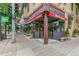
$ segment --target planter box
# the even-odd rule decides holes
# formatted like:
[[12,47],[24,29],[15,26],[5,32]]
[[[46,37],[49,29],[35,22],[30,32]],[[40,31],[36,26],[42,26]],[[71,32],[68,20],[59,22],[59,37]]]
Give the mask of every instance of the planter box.
[[53,33],[52,32],[48,32],[48,37],[49,39],[53,39]]
[[64,32],[53,32],[53,38],[59,40],[60,38],[65,36]]
[[[48,38],[51,39],[55,39],[59,40],[61,37],[65,37],[65,36],[64,32],[52,32],[54,33],[50,32],[48,34]],[[37,32],[39,31],[34,31],[33,33],[33,37],[36,38],[44,38],[44,34],[43,31]]]
[[39,36],[40,38],[44,38],[44,32],[42,31],[38,32],[40,33]]
[[36,38],[41,38],[39,36],[39,32],[38,31],[34,31],[33,35],[35,39]]

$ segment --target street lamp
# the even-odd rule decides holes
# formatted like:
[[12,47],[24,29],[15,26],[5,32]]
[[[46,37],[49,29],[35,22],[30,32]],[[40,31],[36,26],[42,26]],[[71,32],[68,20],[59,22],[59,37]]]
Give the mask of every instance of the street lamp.
[[1,16],[2,8],[0,6],[0,41],[2,40],[1,36],[2,38],[1,34],[2,36],[1,29]]

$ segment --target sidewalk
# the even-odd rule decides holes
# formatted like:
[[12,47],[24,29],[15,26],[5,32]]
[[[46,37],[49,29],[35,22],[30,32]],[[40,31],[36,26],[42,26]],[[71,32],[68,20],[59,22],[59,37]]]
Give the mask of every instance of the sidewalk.
[[0,41],[0,55],[3,56],[73,56],[71,55],[75,56],[79,56],[79,51],[78,53],[79,47],[79,40],[74,40],[76,39],[65,41],[66,42],[62,42],[54,40],[49,40],[49,44],[48,45],[44,45],[43,42],[43,40],[41,39],[30,39],[30,38],[26,36],[21,33],[17,33],[16,38],[16,43],[12,44],[11,41],[11,35],[8,35],[9,39],[6,39],[2,41]]
[[6,56],[4,55],[8,56],[7,55],[13,56],[11,55],[16,55],[16,44],[11,44],[11,34],[9,34],[7,38],[9,39],[5,39],[2,41],[0,41],[0,55],[2,56]]

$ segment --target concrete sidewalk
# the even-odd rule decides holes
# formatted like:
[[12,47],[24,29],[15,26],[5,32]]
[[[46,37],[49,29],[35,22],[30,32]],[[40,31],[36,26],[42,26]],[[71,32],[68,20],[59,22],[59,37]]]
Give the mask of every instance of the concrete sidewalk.
[[6,56],[4,55],[8,56],[7,55],[13,56],[11,55],[16,55],[16,44],[11,44],[11,34],[8,34],[7,39],[5,39],[2,41],[0,41],[0,55],[2,56]]
[[2,41],[0,41],[0,55],[3,56],[79,56],[79,51],[78,53],[79,47],[79,40],[77,39],[76,41],[75,39],[66,41],[64,42],[57,41],[52,39],[53,40],[49,40],[49,44],[48,45],[44,45],[43,43],[43,39],[31,39],[28,37],[19,32],[18,34],[17,32],[16,39],[16,43],[12,44],[11,41],[11,34],[7,36],[9,37],[9,38]]

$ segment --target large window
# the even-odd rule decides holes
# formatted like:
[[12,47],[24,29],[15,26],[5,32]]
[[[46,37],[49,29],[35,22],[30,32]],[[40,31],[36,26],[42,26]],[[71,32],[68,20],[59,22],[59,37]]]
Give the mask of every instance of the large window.
[[29,13],[29,3],[27,3],[27,10]]
[[73,12],[73,3],[71,3],[71,9]]
[[63,4],[66,6],[66,3]]
[[35,3],[32,4],[35,5]]
[[55,21],[57,22],[53,22],[53,31],[56,32],[60,32],[64,31],[64,21]]
[[78,15],[78,8],[76,8],[76,15]]

